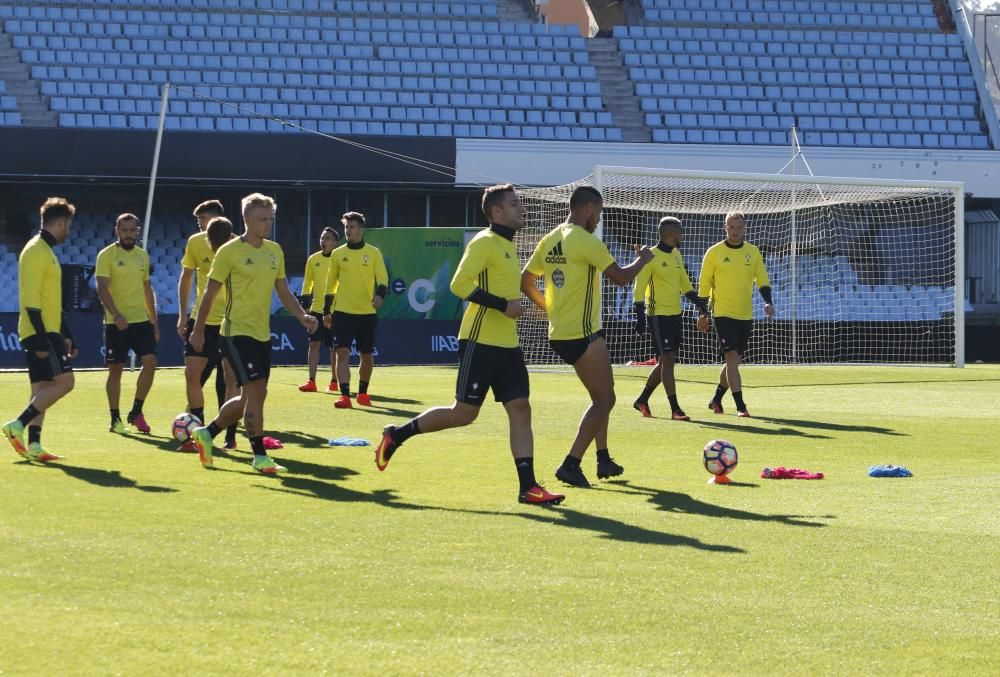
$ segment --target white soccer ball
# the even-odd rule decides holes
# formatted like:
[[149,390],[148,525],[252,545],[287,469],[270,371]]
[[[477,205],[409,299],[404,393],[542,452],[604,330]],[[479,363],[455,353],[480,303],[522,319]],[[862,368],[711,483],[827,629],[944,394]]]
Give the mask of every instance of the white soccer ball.
[[174,420],[172,426],[172,433],[176,440],[182,444],[188,442],[192,432],[197,428],[202,426],[202,423],[196,415],[185,412],[178,415]]

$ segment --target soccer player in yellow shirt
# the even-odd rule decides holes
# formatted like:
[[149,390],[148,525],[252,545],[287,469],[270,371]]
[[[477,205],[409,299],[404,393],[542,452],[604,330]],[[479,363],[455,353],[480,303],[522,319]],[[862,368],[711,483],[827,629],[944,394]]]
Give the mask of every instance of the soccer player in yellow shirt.
[[273,475],[287,470],[272,459],[265,450],[263,410],[271,364],[271,344],[270,321],[272,291],[276,291],[284,307],[310,332],[315,331],[317,322],[300,304],[289,288],[285,274],[284,254],[279,244],[265,238],[270,234],[277,205],[271,197],[255,193],[242,198],[244,233],[240,238],[231,240],[217,251],[209,276],[209,280],[189,341],[199,351],[204,347],[206,321],[222,286],[226,287],[226,308],[221,330],[223,355],[235,372],[242,394],[226,402],[215,419],[206,426],[195,429],[191,437],[204,467],[213,468],[213,439],[226,427],[243,419],[254,457],[252,468],[263,474]]
[[[599,191],[590,186],[580,186],[571,194],[569,219],[542,238],[522,272],[521,288],[531,301],[548,314],[550,347],[567,363],[572,365],[591,398],[591,403],[580,422],[577,434],[568,454],[556,472],[556,478],[572,486],[585,487],[591,486],[581,468],[581,460],[592,440],[597,444],[597,477],[601,479],[621,475],[624,469],[610,456],[607,440],[609,415],[615,403],[614,380],[600,316],[600,273],[604,274],[613,284],[623,287],[631,283],[653,256],[648,247],[637,247],[637,259],[623,269],[618,265],[602,241],[594,235],[603,209],[603,199]],[[545,277],[545,295],[539,292],[535,281]]]
[[323,228],[320,238],[320,251],[315,252],[307,259],[301,295],[302,303],[310,306],[310,312],[320,323],[315,333],[309,335],[308,354],[309,379],[298,388],[303,392],[317,392],[316,379],[321,348],[324,344],[331,352],[331,380],[327,388],[328,392],[337,392],[336,354],[333,348],[333,331],[322,322],[325,299],[325,287],[334,249],[339,245],[340,235],[330,226]]
[[352,342],[356,342],[357,349],[360,354],[358,405],[371,406],[368,388],[374,365],[373,354],[378,311],[382,305],[388,289],[388,275],[381,250],[364,241],[365,216],[357,212],[348,212],[342,217],[347,243],[334,251],[327,279],[324,309],[324,323],[333,329],[337,375],[342,396],[335,402],[335,408],[351,408],[349,359]]
[[[233,227],[230,221],[224,218],[223,204],[215,199],[199,203],[193,211],[200,231],[188,238],[182,259],[178,287],[179,309],[177,331],[184,343],[185,375],[187,398],[187,410],[198,418],[199,422],[205,422],[203,386],[215,370],[218,407],[238,394],[235,376],[222,360],[219,345],[219,331],[226,305],[222,299],[213,307],[206,324],[206,342],[203,350],[196,352],[188,339],[208,280],[208,276],[216,250],[233,237]],[[226,429],[225,448],[231,450],[236,448],[236,427],[234,423]],[[189,317],[188,310],[192,280],[196,276],[195,301]],[[181,449],[193,451],[193,445],[188,441]],[[211,234],[208,227],[217,219],[221,219],[212,229]]]
[[63,312],[61,267],[52,248],[69,237],[75,207],[64,198],[50,196],[40,208],[40,232],[29,240],[19,256],[18,269],[19,324],[18,333],[25,356],[31,388],[31,397],[25,410],[15,419],[2,425],[2,432],[16,452],[30,461],[43,462],[57,460],[62,457],[47,451],[41,446],[41,430],[47,410],[74,388],[74,377],[71,360],[78,353]]
[[450,407],[437,407],[428,410],[401,426],[387,425],[376,451],[376,466],[383,471],[398,447],[415,435],[468,425],[476,419],[488,392],[491,388],[495,400],[503,404],[509,419],[511,449],[520,485],[518,498],[521,503],[542,504],[558,504],[564,499],[563,495],[549,492],[536,482],[533,466],[533,444],[528,374],[517,334],[516,319],[522,314],[519,262],[513,240],[517,232],[523,228],[525,211],[513,186],[506,184],[487,188],[483,194],[482,208],[490,223],[489,227],[476,235],[469,243],[451,282],[451,292],[469,302],[459,330],[459,364],[455,400]]
[[160,337],[158,328],[156,302],[150,279],[151,269],[148,253],[137,245],[140,229],[139,219],[134,215],[126,213],[117,218],[115,226],[116,241],[98,253],[95,271],[98,295],[105,309],[105,355],[108,372],[106,390],[111,416],[110,432],[122,433],[126,431],[119,411],[122,373],[130,350],[134,352],[141,363],[133,406],[127,416],[127,422],[143,433],[149,433],[150,429],[143,415],[142,406],[151,388],[157,365],[156,347]]
[[[715,394],[708,406],[716,414],[723,414],[722,399],[727,389],[731,389],[739,417],[750,417],[742,395],[742,383],[739,368],[748,345],[753,326],[752,294],[755,282],[765,303],[765,314],[768,319],[774,316],[774,309],[768,275],[759,248],[745,241],[746,223],[745,214],[731,211],[725,218],[725,239],[707,250],[704,256],[699,281],[699,296],[709,300],[725,363],[720,373],[720,381]],[[699,328],[706,334],[709,329],[708,316],[699,318]]]
[[707,307],[694,290],[679,250],[683,237],[683,226],[679,219],[665,216],[659,223],[659,242],[653,250],[654,258],[642,271],[636,279],[634,294],[634,305],[636,316],[636,334],[644,335],[647,325],[658,362],[649,375],[644,389],[633,405],[644,417],[652,417],[648,404],[649,397],[662,381],[670,404],[672,420],[691,420],[678,404],[674,368],[682,337],[682,319],[680,296],[684,296],[697,306],[702,315],[707,314]]

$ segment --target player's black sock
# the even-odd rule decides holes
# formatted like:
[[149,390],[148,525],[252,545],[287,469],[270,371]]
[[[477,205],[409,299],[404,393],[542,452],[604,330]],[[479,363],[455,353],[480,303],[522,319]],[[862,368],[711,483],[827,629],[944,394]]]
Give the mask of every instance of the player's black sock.
[[113,426],[115,422],[121,420],[120,411],[119,409],[110,409],[111,423]]
[[646,385],[640,395],[637,399],[638,402],[644,403],[648,403],[649,398],[655,390],[657,386]]
[[204,417],[204,407],[191,407],[190,413],[198,418],[198,420],[204,422],[205,418]]
[[208,432],[213,439],[221,432],[222,428],[218,425],[216,421],[212,420],[207,427]]
[[128,416],[133,416],[137,415],[142,414],[142,407],[144,401],[139,399],[135,399],[131,410]]
[[17,419],[24,425],[27,426],[29,422],[39,415],[41,413],[33,404],[29,404],[27,408],[22,413]]
[[346,397],[350,397],[350,389],[349,382],[341,382],[339,385],[341,395]]
[[228,444],[235,444],[236,440],[237,424],[234,423],[226,428],[225,442]]
[[606,447],[605,449],[597,449],[596,453],[598,462],[609,462],[611,459],[609,451]]
[[255,457],[267,455],[264,445],[263,440],[263,436],[256,436],[250,438],[251,447]]
[[581,464],[581,460],[570,455],[567,455],[562,464],[568,468],[579,468]]
[[681,409],[678,402],[676,394],[672,395],[668,395],[668,399],[672,410],[674,412],[680,411]]
[[537,485],[533,468],[533,457],[529,457],[515,458],[515,464],[518,476],[520,487],[520,493],[524,493]]
[[418,421],[415,417],[402,426],[397,427],[392,433],[391,437],[394,443],[398,445],[402,445],[407,440],[411,437],[421,433]]
[[715,395],[712,401],[721,404],[723,396],[724,396],[728,389],[720,385],[717,386]]
[[743,400],[742,391],[733,391],[732,395],[737,407],[737,411],[746,411],[746,406]]
[[367,381],[359,381],[359,394],[367,394],[369,382]]
[[28,441],[29,445],[39,443],[40,445],[41,428],[40,426],[28,426]]

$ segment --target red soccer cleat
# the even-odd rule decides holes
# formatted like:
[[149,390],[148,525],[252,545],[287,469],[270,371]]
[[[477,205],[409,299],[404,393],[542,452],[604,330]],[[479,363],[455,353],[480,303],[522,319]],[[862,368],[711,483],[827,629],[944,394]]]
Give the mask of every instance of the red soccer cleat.
[[149,434],[151,430],[142,413],[131,415],[133,414],[127,415],[127,422],[135,427],[140,433]]
[[310,379],[298,387],[299,392],[317,392],[317,388],[316,384],[314,380]]
[[185,453],[197,453],[198,449],[190,439],[189,440],[180,445],[177,449],[178,452]]
[[328,385],[327,388],[327,392],[331,392],[334,393],[339,391],[339,385],[335,382],[331,381]]
[[358,394],[356,399],[358,405],[363,406],[372,407],[372,402],[369,395],[365,393]]
[[375,450],[375,462],[379,471],[385,470],[392,456],[399,447],[393,440],[391,434],[397,427],[392,425],[387,425],[383,430],[381,439]]
[[558,505],[564,500],[565,496],[561,494],[557,494],[549,492],[543,487],[539,485],[535,486],[520,494],[518,498],[519,502],[538,505]]
[[284,445],[281,441],[273,437],[266,436],[262,438],[262,442],[265,449],[268,450],[282,449]]
[[737,413],[737,417],[747,418],[751,417],[748,411],[749,410],[738,410]]
[[690,421],[690,417],[682,411],[674,411],[671,415],[671,419],[677,421]]
[[648,418],[652,417],[652,415],[648,405],[648,403],[637,400],[633,404],[633,408],[637,410],[644,417]]
[[334,407],[340,409],[349,409],[353,407],[350,397],[346,395],[342,395],[334,404]]
[[712,401],[708,404],[708,408],[716,414],[723,414],[724,412],[723,408],[721,403],[719,403]]

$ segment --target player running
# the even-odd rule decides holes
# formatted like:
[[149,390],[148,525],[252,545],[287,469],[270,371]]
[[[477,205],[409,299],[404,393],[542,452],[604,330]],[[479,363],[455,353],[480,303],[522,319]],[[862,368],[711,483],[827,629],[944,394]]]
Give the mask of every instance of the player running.
[[327,388],[329,392],[337,392],[336,354],[333,348],[333,332],[323,322],[323,317],[325,298],[325,288],[334,249],[339,245],[340,235],[331,227],[325,227],[320,236],[320,249],[307,259],[301,295],[303,305],[310,305],[310,312],[319,322],[316,332],[309,335],[308,358],[309,379],[297,388],[303,392],[317,392],[316,379],[321,351],[321,346],[325,345],[331,352],[331,379]]
[[644,417],[652,416],[648,405],[649,397],[662,381],[670,404],[672,420],[686,421],[691,419],[681,408],[677,400],[674,368],[682,337],[682,319],[680,296],[684,296],[697,306],[701,315],[707,315],[707,305],[696,295],[679,250],[684,235],[681,221],[673,217],[664,217],[659,224],[659,242],[653,249],[653,259],[636,278],[634,294],[634,307],[636,315],[636,334],[644,335],[648,326],[653,347],[658,357],[658,362],[649,375],[643,391],[633,405]]
[[[597,477],[601,479],[621,475],[624,469],[610,455],[607,439],[609,415],[615,403],[614,380],[600,315],[600,276],[602,272],[615,286],[629,285],[653,256],[648,247],[636,247],[637,258],[624,269],[618,265],[602,241],[593,234],[600,220],[604,201],[599,191],[592,187],[580,186],[571,195],[569,221],[558,226],[542,238],[522,272],[521,290],[548,315],[550,346],[566,363],[572,365],[591,398],[591,403],[584,414],[569,452],[556,472],[556,478],[572,486],[585,487],[591,486],[581,468],[581,461],[592,440],[597,444]],[[538,291],[536,281],[545,277],[545,296]]]
[[536,482],[533,466],[533,438],[529,397],[529,379],[517,333],[516,320],[521,314],[519,262],[513,240],[517,232],[523,228],[525,211],[513,186],[506,184],[486,188],[481,206],[491,225],[470,240],[451,283],[451,292],[468,302],[459,331],[459,366],[455,400],[450,407],[437,407],[428,410],[401,426],[387,425],[375,453],[376,467],[384,471],[397,448],[412,436],[468,425],[476,419],[488,392],[491,388],[495,400],[503,404],[508,416],[511,450],[520,485],[518,499],[522,503],[557,504],[563,501],[564,495],[549,492]]
[[41,444],[41,431],[47,410],[74,388],[74,377],[71,360],[78,352],[63,312],[61,267],[53,251],[54,246],[65,241],[69,236],[76,208],[64,198],[49,197],[40,208],[40,232],[29,240],[20,254],[18,263],[19,337],[25,356],[31,388],[31,397],[25,410],[15,419],[4,424],[2,428],[3,434],[17,453],[30,461],[47,462],[63,458],[45,450]]
[[[235,376],[222,360],[218,338],[225,307],[224,297],[215,304],[207,320],[204,350],[196,351],[188,340],[208,281],[208,276],[216,250],[233,237],[233,227],[230,220],[223,218],[223,205],[215,199],[199,204],[193,211],[200,230],[188,239],[182,259],[178,287],[179,309],[177,331],[184,343],[185,375],[188,410],[201,422],[205,421],[203,387],[212,372],[216,373],[216,391],[219,408],[238,393]],[[234,423],[226,429],[225,446],[227,450],[236,449],[236,427]],[[196,276],[195,301],[189,318],[187,307],[190,296],[192,278]],[[195,451],[190,441],[181,446],[182,450]],[[210,223],[218,221],[209,233]]]
[[151,388],[157,366],[156,348],[160,337],[157,319],[156,302],[150,279],[151,269],[148,252],[137,246],[140,229],[139,219],[134,214],[124,213],[117,218],[114,231],[118,240],[98,253],[95,272],[98,296],[105,309],[105,357],[108,370],[106,390],[111,420],[109,432],[124,433],[126,429],[119,414],[122,374],[130,349],[142,363],[136,386],[135,398],[126,420],[140,432],[149,434],[150,428],[143,415],[142,408]]
[[382,305],[388,289],[388,275],[381,250],[364,241],[365,216],[357,212],[348,212],[342,217],[347,243],[334,250],[327,279],[324,309],[324,323],[328,328],[332,327],[336,356],[336,367],[341,396],[333,405],[337,408],[351,408],[349,356],[352,342],[356,341],[357,349],[360,354],[358,405],[371,406],[368,388],[374,365],[373,354],[378,311]]
[[[739,417],[750,417],[742,395],[742,385],[739,367],[748,345],[753,326],[752,292],[755,282],[765,305],[764,309],[767,319],[775,315],[768,275],[759,248],[745,241],[746,219],[742,212],[731,212],[725,218],[726,239],[705,251],[699,282],[699,295],[710,302],[725,363],[720,373],[720,381],[715,394],[708,406],[716,414],[723,414],[722,397],[730,387]],[[699,329],[707,334],[709,330],[709,318],[703,315],[698,321]]]
[[289,289],[285,275],[284,254],[279,244],[265,238],[270,234],[277,205],[271,197],[255,193],[242,198],[244,229],[242,237],[230,241],[219,249],[212,264],[207,287],[189,340],[195,350],[204,350],[207,319],[222,286],[226,286],[226,306],[221,332],[222,352],[235,374],[242,393],[224,404],[217,417],[206,426],[195,429],[191,436],[203,467],[213,468],[213,440],[225,427],[243,419],[254,457],[252,467],[263,474],[272,475],[287,470],[269,457],[264,446],[263,407],[266,398],[271,359],[270,326],[271,293],[275,289],[284,307],[311,333],[316,329],[316,320],[303,309]]

